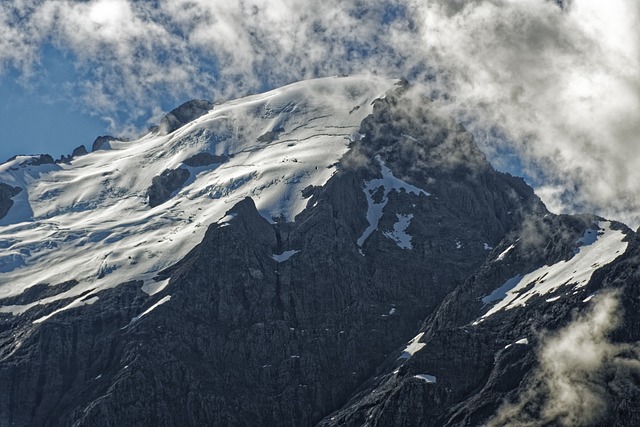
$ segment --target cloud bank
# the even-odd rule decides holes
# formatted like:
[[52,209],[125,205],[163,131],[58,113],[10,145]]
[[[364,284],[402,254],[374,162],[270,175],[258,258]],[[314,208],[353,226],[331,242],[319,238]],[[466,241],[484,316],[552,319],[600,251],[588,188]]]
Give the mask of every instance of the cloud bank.
[[[42,52],[49,46],[73,64],[75,75],[63,85],[65,95],[74,97],[82,108],[111,121],[114,132],[126,130],[127,124],[148,118],[156,122],[164,110],[195,96],[219,100],[261,91],[301,79],[346,73],[376,73],[394,76],[404,75],[414,82],[422,82],[437,105],[463,121],[498,168],[514,169],[505,159],[505,152],[516,156],[552,210],[590,210],[640,226],[640,177],[638,140],[640,133],[640,32],[640,4],[626,0],[560,2],[548,0],[376,0],[367,1],[253,0],[226,2],[215,0],[54,0],[10,0],[0,4],[0,72],[18,71],[27,85],[47,78]],[[162,105],[168,98],[174,105]]]

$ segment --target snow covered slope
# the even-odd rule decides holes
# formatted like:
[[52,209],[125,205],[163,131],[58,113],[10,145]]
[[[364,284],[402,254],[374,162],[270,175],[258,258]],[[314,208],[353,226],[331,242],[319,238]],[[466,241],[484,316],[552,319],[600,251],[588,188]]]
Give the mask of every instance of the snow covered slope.
[[[309,186],[322,186],[335,171],[337,163],[357,134],[361,122],[372,110],[371,102],[393,87],[393,81],[372,75],[321,79],[297,83],[274,91],[218,105],[207,114],[168,135],[149,134],[134,142],[110,141],[110,149],[97,151],[64,164],[34,166],[26,164],[23,156],[0,166],[0,182],[23,188],[10,212],[0,223],[0,299],[18,295],[30,287],[42,283],[54,285],[74,279],[79,283],[69,290],[28,305],[0,307],[0,312],[21,313],[35,304],[78,297],[62,310],[96,302],[94,292],[131,280],[144,280],[144,291],[156,293],[167,283],[157,283],[152,279],[158,272],[179,260],[201,240],[209,224],[219,221],[236,202],[248,196],[253,198],[261,214],[271,221],[294,218],[306,205],[301,191]],[[154,178],[167,169],[188,169],[190,177],[167,201],[153,208],[149,206],[147,192]],[[215,156],[218,162],[208,166],[190,167],[183,163],[200,152]]]
[[[622,231],[613,229],[610,222],[604,222],[599,225],[599,230],[586,230],[585,234],[579,241],[582,245],[571,259],[552,265],[547,265],[525,275],[518,275],[511,278],[489,295],[481,299],[486,305],[499,300],[488,312],[483,315],[480,321],[500,311],[525,306],[528,300],[535,296],[540,296],[552,293],[562,287],[567,287],[567,294],[583,287],[590,281],[591,277],[596,270],[614,261],[626,251],[628,244]],[[561,296],[546,299],[547,303],[557,301]]]

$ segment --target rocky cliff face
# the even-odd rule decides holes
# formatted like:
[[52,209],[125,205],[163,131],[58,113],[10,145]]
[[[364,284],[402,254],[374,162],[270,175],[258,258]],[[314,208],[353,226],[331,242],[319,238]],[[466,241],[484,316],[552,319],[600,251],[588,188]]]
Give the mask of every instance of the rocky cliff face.
[[162,134],[168,134],[176,130],[182,126],[198,118],[205,114],[215,106],[210,101],[195,99],[184,103],[164,116],[158,127],[158,131]]
[[0,183],[0,219],[4,218],[13,205],[13,200],[11,199],[23,190],[19,187],[13,187],[3,183]]
[[[27,307],[21,315],[0,314],[0,383],[9,385],[0,389],[0,425],[51,425],[101,426],[124,425],[376,425],[383,426],[508,424],[519,411],[541,420],[549,414],[545,394],[531,394],[531,389],[554,390],[539,373],[546,365],[542,331],[562,331],[579,321],[589,321],[590,308],[616,300],[627,314],[609,327],[600,323],[609,351],[598,366],[607,381],[595,382],[606,406],[597,422],[636,422],[638,388],[633,379],[633,342],[638,340],[637,245],[635,234],[624,226],[592,216],[552,216],[523,180],[494,171],[465,128],[433,112],[428,104],[401,87],[376,102],[331,178],[322,186],[305,187],[306,208],[294,218],[266,219],[250,196],[230,206],[225,217],[209,226],[203,239],[182,260],[156,274],[157,287],[135,282],[42,304],[54,292],[58,297],[78,285],[75,281],[56,286],[36,286],[16,297],[0,299],[0,305]],[[562,422],[566,410],[547,422]],[[73,302],[79,309],[60,311]],[[288,144],[285,134],[276,141]]]

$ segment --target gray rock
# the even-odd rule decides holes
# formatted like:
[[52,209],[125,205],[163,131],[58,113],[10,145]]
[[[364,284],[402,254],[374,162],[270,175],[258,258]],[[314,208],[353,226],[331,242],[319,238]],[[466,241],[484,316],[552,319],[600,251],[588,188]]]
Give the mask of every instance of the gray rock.
[[271,142],[277,140],[282,132],[284,132],[284,128],[280,127],[278,127],[261,135],[257,138],[258,142]]
[[104,136],[100,136],[95,139],[92,145],[92,152],[94,152],[103,149],[108,149],[110,148],[108,144],[109,142],[119,140],[115,137],[110,135],[106,135]]
[[19,187],[13,187],[3,183],[0,183],[0,219],[4,218],[12,207],[14,203],[12,198],[17,195],[23,190]]
[[148,190],[147,189],[148,202],[151,207],[155,207],[169,200],[174,192],[182,187],[189,177],[190,173],[187,169],[181,168],[175,169],[168,169],[162,172],[162,174],[153,178],[152,183]]
[[73,158],[81,156],[88,154],[88,151],[87,151],[85,146],[83,145],[80,146],[75,148],[72,153],[71,155],[72,157]]
[[224,156],[213,155],[209,153],[205,152],[201,152],[194,155],[183,161],[186,166],[195,167],[203,167],[226,162],[228,159],[228,157]]
[[161,134],[166,135],[178,129],[184,125],[198,118],[207,113],[214,108],[214,104],[207,100],[195,99],[184,103],[164,116],[159,125],[157,131]]

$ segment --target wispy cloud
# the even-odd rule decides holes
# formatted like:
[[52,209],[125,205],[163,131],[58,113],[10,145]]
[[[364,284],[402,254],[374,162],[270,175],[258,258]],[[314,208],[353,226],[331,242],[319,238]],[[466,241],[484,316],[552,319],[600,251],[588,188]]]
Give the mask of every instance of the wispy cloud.
[[405,75],[428,83],[433,94],[440,94],[439,105],[466,122],[490,156],[508,148],[520,156],[526,172],[544,185],[543,197],[558,209],[585,209],[640,224],[638,192],[640,184],[640,152],[636,149],[640,126],[640,36],[637,31],[640,17],[640,5],[626,0],[580,0],[561,9],[554,0],[375,0],[369,1],[253,0],[234,2],[215,0],[91,0],[87,1],[9,0],[0,4],[0,70],[18,69],[28,81],[42,77],[42,46],[51,45],[74,62],[75,74],[66,86],[67,96],[74,96],[85,109],[113,121],[115,129],[146,117],[156,120],[162,100],[180,101],[197,96],[218,100],[255,92],[305,78],[346,73],[376,72],[396,76]]
[[[635,225],[639,225],[637,190],[640,154],[636,147],[640,133],[639,49],[637,27],[640,17],[640,4],[621,0],[614,0],[605,4],[596,0],[574,1],[564,12],[554,2],[534,0],[511,1],[477,0],[452,2],[436,1],[421,9],[425,55],[438,66],[443,84],[451,98],[446,104],[467,121],[489,153],[507,144],[521,156],[529,174],[545,185],[544,197],[558,208],[595,210],[604,215],[623,218]],[[494,126],[499,126],[507,140],[483,136]]]
[[615,378],[620,377],[624,382],[640,372],[640,364],[637,359],[640,354],[638,346],[611,343],[609,336],[618,325],[621,319],[617,293],[607,293],[595,299],[591,310],[578,318],[555,335],[543,337],[539,357],[540,365],[529,385],[517,402],[504,404],[488,425],[493,427],[510,425],[529,426],[557,425],[566,426],[579,426],[596,425],[608,412],[611,401],[607,387],[617,387]]

